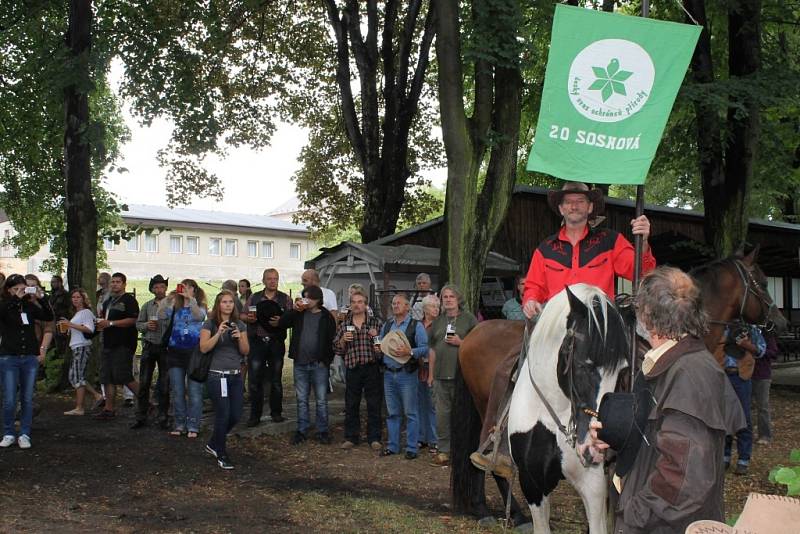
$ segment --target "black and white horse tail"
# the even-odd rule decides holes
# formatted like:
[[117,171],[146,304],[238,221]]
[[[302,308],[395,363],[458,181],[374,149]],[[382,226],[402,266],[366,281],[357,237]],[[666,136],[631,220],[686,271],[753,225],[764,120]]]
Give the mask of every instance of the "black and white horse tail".
[[451,412],[451,449],[450,454],[451,476],[451,492],[454,508],[461,513],[476,515],[480,517],[484,517],[489,514],[486,508],[484,491],[485,477],[484,473],[473,466],[469,458],[470,454],[478,448],[482,421],[464,379],[459,365],[456,373],[455,384],[454,402]]

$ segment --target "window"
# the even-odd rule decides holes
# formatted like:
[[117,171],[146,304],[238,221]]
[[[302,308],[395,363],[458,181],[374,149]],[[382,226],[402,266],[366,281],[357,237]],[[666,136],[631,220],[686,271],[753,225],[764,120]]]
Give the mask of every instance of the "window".
[[139,250],[139,235],[135,235],[128,239],[127,244],[127,251],[134,252],[138,252]]
[[199,254],[199,237],[193,236],[187,236],[186,240],[187,250],[187,254]]
[[182,236],[170,235],[170,253],[178,254],[182,253]]
[[258,255],[258,242],[249,240],[247,242],[247,249],[248,257],[257,257]]
[[800,309],[800,279],[794,277],[791,281],[791,309]]
[[114,241],[109,238],[103,238],[103,244],[104,250],[109,251],[113,251],[115,247],[115,245]]
[[300,259],[300,247],[301,247],[300,243],[290,243],[289,252],[289,258],[292,259]]
[[209,238],[209,255],[216,256],[220,256],[221,252],[221,238]]
[[779,277],[767,277],[767,289],[775,304],[779,308],[784,308],[784,302],[783,279]]
[[238,250],[238,240],[234,239],[225,239],[225,256],[237,256]]
[[261,258],[273,258],[273,242],[269,241],[263,241],[261,244]]
[[144,239],[144,248],[145,252],[154,253],[158,252],[158,235],[154,234],[145,234]]

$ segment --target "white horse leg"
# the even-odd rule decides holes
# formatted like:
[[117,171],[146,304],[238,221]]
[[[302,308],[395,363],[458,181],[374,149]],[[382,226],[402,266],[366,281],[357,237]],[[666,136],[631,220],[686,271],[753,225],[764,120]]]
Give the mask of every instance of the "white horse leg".
[[570,480],[573,486],[579,494],[583,502],[588,520],[590,534],[607,534],[607,490],[607,481],[601,466],[597,465],[589,468],[582,469],[578,474],[575,480]]
[[539,506],[532,504],[529,505],[531,512],[534,534],[551,534],[550,525],[550,502],[548,496],[543,496]]

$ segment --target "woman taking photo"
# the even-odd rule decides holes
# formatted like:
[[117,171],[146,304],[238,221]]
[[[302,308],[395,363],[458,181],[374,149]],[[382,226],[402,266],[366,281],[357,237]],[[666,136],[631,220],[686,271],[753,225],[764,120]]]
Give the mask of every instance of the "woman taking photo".
[[205,449],[210,454],[216,458],[220,468],[229,470],[234,468],[227,454],[226,447],[226,436],[241,418],[243,406],[243,389],[242,370],[246,356],[249,352],[249,343],[246,333],[246,325],[240,321],[235,304],[235,292],[224,290],[217,295],[208,321],[203,324],[200,334],[200,350],[204,353],[211,353],[211,364],[206,384],[213,404],[215,413],[213,434]]
[[88,295],[85,290],[79,288],[71,291],[70,296],[73,314],[71,320],[59,319],[59,329],[63,332],[69,332],[69,346],[73,355],[69,370],[69,379],[70,383],[76,391],[76,405],[74,409],[64,412],[64,415],[84,415],[84,401],[86,389],[92,394],[97,402],[104,398],[86,381],[85,374],[87,363],[91,353],[92,342],[83,334],[93,335],[95,328],[95,317],[92,312]]
[[[165,335],[167,350],[167,361],[174,415],[174,429],[169,434],[176,436],[186,433],[189,438],[196,438],[200,428],[200,421],[202,414],[203,384],[187,378],[187,367],[192,353],[199,344],[201,327],[206,318],[207,305],[204,292],[193,279],[184,279],[159,305],[158,317],[168,325]],[[188,388],[188,411],[186,400]]]
[[[26,291],[27,285],[23,276],[15,274],[7,278],[0,296],[0,376],[3,386],[3,413],[4,435],[0,443],[0,447],[7,448],[16,441],[21,449],[31,448],[30,436],[33,411],[33,396],[38,367],[44,360],[44,353],[38,351],[39,347],[35,331],[35,321],[53,321],[53,315],[46,298],[33,287]],[[19,437],[15,436],[15,421],[18,387],[20,394],[21,412]]]

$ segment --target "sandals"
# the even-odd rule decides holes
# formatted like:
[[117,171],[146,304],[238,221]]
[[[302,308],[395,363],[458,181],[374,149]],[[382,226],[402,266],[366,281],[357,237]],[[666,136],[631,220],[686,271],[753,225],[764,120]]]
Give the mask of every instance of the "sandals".
[[183,435],[187,432],[184,430],[174,430],[169,432],[169,435],[178,437]]

